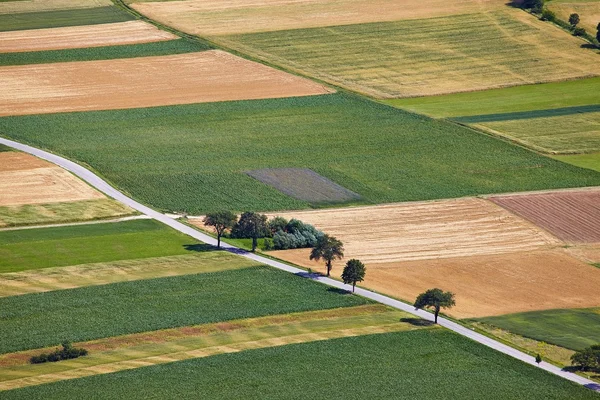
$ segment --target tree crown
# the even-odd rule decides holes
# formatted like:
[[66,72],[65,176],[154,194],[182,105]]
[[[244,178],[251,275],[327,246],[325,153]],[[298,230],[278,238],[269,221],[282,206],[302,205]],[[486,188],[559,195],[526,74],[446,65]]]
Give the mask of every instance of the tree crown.
[[310,260],[320,260],[321,258],[330,261],[336,258],[340,259],[343,258],[343,252],[344,250],[342,242],[334,237],[326,234],[318,238],[316,246],[312,250],[310,256]]
[[450,292],[443,292],[441,289],[436,288],[430,289],[425,292],[420,294],[417,298],[414,304],[414,308],[420,309],[428,307],[443,308],[449,308],[455,305],[454,293]]
[[366,272],[366,268],[364,264],[360,261],[356,259],[352,259],[347,262],[345,267],[344,267],[342,275],[342,279],[346,285],[347,284],[354,283],[363,281]]
[[208,226],[212,226],[226,228],[232,228],[236,224],[237,220],[237,216],[233,212],[229,211],[216,211],[218,212],[209,213],[204,217],[203,221],[204,225]]

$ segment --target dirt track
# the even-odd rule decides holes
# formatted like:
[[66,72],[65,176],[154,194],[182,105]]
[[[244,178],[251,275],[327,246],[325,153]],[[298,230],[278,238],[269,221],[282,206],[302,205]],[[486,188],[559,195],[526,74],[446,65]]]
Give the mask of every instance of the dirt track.
[[78,111],[120,109],[234,100],[275,98],[324,94],[332,92],[320,84],[253,62],[232,55],[222,51],[215,50],[197,53],[167,56],[138,58],[4,67],[0,69],[0,116]]
[[0,156],[0,206],[13,206],[31,204],[44,204],[58,202],[69,202],[94,199],[103,199],[104,196],[63,169],[29,155],[21,153],[3,152]]
[[576,243],[589,243],[600,242],[600,190],[562,192],[490,197],[491,201],[540,226],[565,241]]
[[177,39],[175,35],[158,29],[151,25],[141,21],[128,21],[128,22],[94,25],[16,31],[0,32],[0,53],[66,49],[132,44]]
[[424,0],[416,3],[412,0],[274,0],[189,0],[187,1],[137,3],[132,5],[136,10],[149,17],[192,34],[211,35],[222,35],[330,26],[409,19],[428,18],[481,11],[484,4],[487,10],[493,7],[502,7],[504,3],[497,0],[454,0],[450,2],[443,0]]

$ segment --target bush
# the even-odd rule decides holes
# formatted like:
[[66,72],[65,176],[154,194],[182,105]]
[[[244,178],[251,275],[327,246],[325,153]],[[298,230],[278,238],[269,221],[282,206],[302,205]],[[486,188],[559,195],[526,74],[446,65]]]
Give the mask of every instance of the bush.
[[586,30],[584,28],[580,27],[577,27],[573,29],[573,35],[576,36],[584,36],[586,34]]
[[315,246],[319,237],[323,236],[323,232],[319,231],[313,226],[296,219],[292,219],[282,229],[280,228],[273,236],[273,249],[278,250],[283,250],[299,248],[306,248]]
[[577,352],[571,357],[572,365],[576,366],[585,371],[588,370],[596,370],[600,369],[600,345],[594,345]]
[[554,22],[557,20],[556,17],[555,13],[547,9],[544,9],[542,12],[541,16],[541,20],[546,21]]
[[63,360],[72,359],[87,355],[88,351],[82,348],[75,348],[67,341],[62,343],[62,349],[58,349],[50,354],[43,353],[37,356],[32,356],[29,361],[33,364],[38,364],[48,362],[55,362]]

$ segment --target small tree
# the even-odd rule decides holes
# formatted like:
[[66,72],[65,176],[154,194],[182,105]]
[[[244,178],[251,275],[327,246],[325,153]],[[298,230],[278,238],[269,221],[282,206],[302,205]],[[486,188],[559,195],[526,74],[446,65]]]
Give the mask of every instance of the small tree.
[[219,211],[212,213],[208,213],[203,220],[204,226],[211,226],[215,228],[217,235],[218,244],[218,248],[220,248],[221,238],[224,232],[228,229],[232,229],[235,225],[237,221],[237,216],[233,212],[229,211]]
[[571,356],[572,365],[577,366],[583,370],[595,370],[600,368],[600,345],[594,345],[577,352]]
[[344,250],[342,242],[334,237],[325,234],[319,237],[315,246],[312,250],[309,259],[318,261],[322,259],[325,260],[327,269],[327,276],[330,276],[330,272],[332,268],[332,261],[335,259],[342,259]]
[[535,362],[539,365],[542,361],[542,358],[540,354],[538,353],[535,358]]
[[233,229],[237,237],[252,238],[252,252],[255,252],[259,238],[264,237],[270,234],[267,224],[267,217],[266,215],[253,212],[244,212],[241,216],[238,222]]
[[575,27],[573,30],[573,35],[576,36],[584,36],[586,33],[585,29],[581,27]]
[[569,24],[571,25],[572,29],[574,29],[580,21],[580,18],[578,14],[576,13],[572,13],[569,17]]
[[360,261],[356,259],[352,259],[347,262],[342,274],[342,279],[345,284],[352,284],[353,288],[353,293],[355,290],[355,286],[357,282],[362,282],[364,279],[366,271],[365,265]]
[[435,321],[433,322],[437,323],[439,313],[441,308],[450,308],[455,305],[454,293],[448,292],[443,292],[441,289],[436,288],[430,289],[425,292],[420,294],[415,301],[414,306],[417,309],[430,308],[434,308]]

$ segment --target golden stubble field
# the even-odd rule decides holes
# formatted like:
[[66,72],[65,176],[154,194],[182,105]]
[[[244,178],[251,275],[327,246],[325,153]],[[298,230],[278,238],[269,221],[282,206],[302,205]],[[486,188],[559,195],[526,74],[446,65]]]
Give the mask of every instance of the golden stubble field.
[[143,43],[177,39],[178,37],[142,21],[128,21],[128,22],[81,26],[0,32],[0,53],[25,52],[36,51],[81,48],[119,45]]
[[0,116],[98,110],[121,109],[234,100],[276,98],[325,94],[333,92],[321,84],[254,62],[243,59],[222,51],[215,50],[189,54],[110,60],[0,67]]
[[[544,309],[600,306],[600,295],[597,288],[600,283],[600,270],[583,261],[583,256],[594,257],[594,250],[589,248],[580,251],[562,248],[562,242],[543,230],[484,199],[467,198],[462,199],[328,210],[304,211],[276,214],[289,218],[297,218],[339,238],[345,245],[345,259],[334,263],[334,274],[339,275],[345,262],[351,258],[358,258],[367,264],[367,276],[363,286],[396,297],[411,301],[420,293],[428,288],[437,287],[455,292],[457,297],[457,306],[448,313],[456,318],[468,318]],[[273,256],[320,271],[324,271],[323,263],[309,261],[309,249],[270,252]]]
[[16,0],[14,1],[6,1],[0,2],[0,14],[5,14],[22,13],[43,11],[60,10],[68,9],[89,8],[108,6],[112,6],[114,4],[109,0],[25,0]]
[[573,13],[577,13],[580,17],[580,22],[578,26],[583,27],[587,32],[593,36],[595,36],[598,24],[600,23],[600,1],[593,1],[587,0],[578,1],[569,1],[551,2],[547,5],[550,10],[555,12],[559,18],[568,21],[569,16]]

